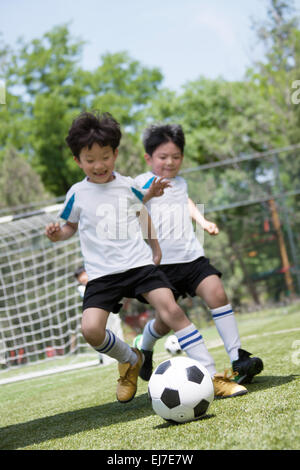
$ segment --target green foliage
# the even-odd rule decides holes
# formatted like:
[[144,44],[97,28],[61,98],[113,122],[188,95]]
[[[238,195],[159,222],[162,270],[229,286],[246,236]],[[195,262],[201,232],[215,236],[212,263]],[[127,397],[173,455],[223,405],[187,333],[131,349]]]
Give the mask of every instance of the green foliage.
[[22,156],[18,155],[14,149],[9,149],[6,153],[0,165],[0,208],[3,208],[11,206],[16,206],[24,204],[28,204],[37,201],[45,200],[49,195],[46,191],[39,175],[33,171],[31,167]]
[[124,126],[134,130],[140,121],[142,111],[157,91],[159,85],[163,78],[161,72],[156,68],[150,69],[141,65],[138,61],[132,60],[126,52],[111,54],[106,54],[101,57],[102,64],[87,75],[87,84],[93,97],[91,101],[91,107],[104,110],[108,109],[119,121]]
[[[266,19],[253,25],[258,39],[265,47],[265,59],[248,70],[243,81],[229,82],[223,79],[210,80],[202,76],[184,86],[179,93],[161,87],[163,76],[157,67],[150,68],[131,58],[127,52],[107,53],[100,57],[93,70],[83,70],[80,64],[84,44],[80,39],[72,37],[67,25],[59,26],[28,43],[21,39],[14,50],[0,38],[0,73],[7,83],[7,105],[0,105],[0,164],[7,150],[13,147],[40,177],[47,191],[57,196],[63,196],[72,184],[83,177],[81,170],[76,166],[66,145],[65,140],[71,121],[80,111],[94,109],[111,112],[121,124],[123,134],[116,166],[116,171],[133,176],[145,170],[141,137],[142,130],[151,122],[174,122],[182,124],[186,135],[186,148],[183,169],[205,164],[299,143],[300,105],[292,102],[293,84],[300,76],[300,38],[299,21],[291,0],[269,0]],[[270,160],[261,165],[258,161],[188,174],[187,178],[191,197],[198,203],[220,208],[281,192],[299,189],[300,165],[299,153],[280,155],[277,162]],[[248,209],[242,207],[231,209],[222,215],[220,211],[211,215],[225,233],[222,241],[211,245],[217,260],[216,264],[223,270],[230,285],[230,293],[240,304],[247,295],[241,284],[245,282],[253,298],[258,300],[248,275],[269,271],[279,264],[278,250],[262,244],[264,256],[249,258],[253,236],[261,225],[265,208],[260,207]],[[291,214],[294,234],[299,233],[299,221],[295,209],[298,200],[294,197],[284,201]],[[225,250],[227,259],[237,261],[226,268],[222,255]],[[277,163],[280,167],[280,180],[274,176]],[[272,182],[261,182],[271,174]]]
[[[254,65],[241,82],[228,82],[222,79],[210,80],[203,77],[186,84],[182,91],[177,93],[161,88],[163,77],[158,68],[150,68],[131,58],[126,51],[103,54],[93,70],[83,70],[80,65],[84,44],[82,40],[72,37],[67,25],[57,26],[42,36],[27,43],[20,39],[15,51],[0,41],[0,59],[2,74],[7,84],[7,106],[0,107],[0,150],[9,145],[29,156],[36,171],[40,174],[45,185],[54,195],[62,195],[74,181],[80,177],[80,172],[74,164],[65,144],[65,137],[72,118],[82,110],[95,109],[111,112],[120,122],[126,136],[124,145],[125,153],[119,160],[126,170],[141,169],[141,132],[147,123],[154,121],[179,122],[183,125],[187,139],[185,166],[219,160],[298,142],[299,107],[291,103],[292,83],[298,78],[300,69],[300,34],[298,23],[290,1],[270,0],[265,22],[253,24],[259,39],[266,47],[265,61]],[[129,154],[134,155],[129,164],[127,158]],[[129,142],[132,150],[127,152]]]
[[[129,167],[138,171],[141,167],[141,162],[138,156],[141,150],[141,146],[135,133],[143,111],[151,98],[155,94],[162,79],[162,75],[157,68],[150,69],[131,59],[126,52],[103,55],[99,66],[93,71],[83,71],[80,64],[83,42],[71,37],[67,25],[55,27],[52,31],[45,33],[42,38],[26,43],[21,39],[16,52],[5,51],[4,44],[0,50],[0,57],[5,58],[5,73],[7,88],[7,105],[0,108],[0,118],[5,124],[0,129],[0,150],[13,143],[16,149],[30,155],[32,165],[41,177],[48,190],[55,195],[62,196],[75,181],[83,177],[82,173],[75,164],[65,142],[65,138],[72,120],[80,111],[94,109],[111,112],[121,124],[128,136],[122,146],[126,154],[118,160],[126,163],[125,168]],[[127,148],[130,141],[131,151]],[[131,155],[129,164],[127,157]]]
[[300,68],[300,42],[299,19],[295,14],[292,1],[276,0],[271,0],[269,5],[267,22],[259,23],[254,23],[254,27],[260,40],[265,47],[265,60],[256,64],[255,70],[249,71],[249,77],[257,83],[259,87],[261,96],[271,105],[271,111],[270,116],[273,123],[273,136],[280,135],[282,144],[299,142],[299,133],[297,127],[297,123],[299,123],[299,107],[292,102],[292,94],[294,91],[292,85],[295,80],[299,78]]

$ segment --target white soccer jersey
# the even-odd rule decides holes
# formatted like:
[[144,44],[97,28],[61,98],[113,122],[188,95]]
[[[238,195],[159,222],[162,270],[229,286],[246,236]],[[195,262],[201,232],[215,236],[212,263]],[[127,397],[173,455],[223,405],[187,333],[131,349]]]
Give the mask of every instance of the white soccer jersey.
[[[177,176],[169,180],[173,187],[166,188],[163,196],[153,198],[146,203],[147,208],[153,221],[157,234],[158,239],[162,252],[162,256],[161,265],[190,262],[201,256],[204,256],[204,250],[195,233],[188,209],[188,194],[186,181],[181,177]],[[149,188],[156,175],[150,171],[136,177],[134,181],[145,190]]]
[[141,208],[143,192],[130,177],[126,177],[114,172],[115,177],[113,181],[103,184],[92,183],[86,178],[80,182],[73,185],[67,194],[63,208],[59,215],[63,219],[72,223],[78,223],[80,243],[86,271],[90,280],[110,274],[121,273],[133,268],[153,264],[152,251],[143,238],[139,222],[136,214]]

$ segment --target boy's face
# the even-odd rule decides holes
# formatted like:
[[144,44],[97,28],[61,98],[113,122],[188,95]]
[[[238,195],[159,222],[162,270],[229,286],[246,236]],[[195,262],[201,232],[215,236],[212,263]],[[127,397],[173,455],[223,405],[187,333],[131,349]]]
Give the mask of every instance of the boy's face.
[[145,159],[148,165],[150,165],[154,174],[160,177],[171,178],[176,177],[180,169],[183,159],[183,155],[179,147],[172,142],[167,142],[157,147],[151,156],[147,154],[145,155]]
[[102,184],[110,182],[114,179],[113,172],[115,163],[118,153],[118,148],[114,151],[110,146],[106,146],[102,147],[98,144],[94,143],[91,148],[85,147],[81,150],[80,155],[80,159],[74,157],[74,159],[78,165],[84,172],[90,182],[98,184]]

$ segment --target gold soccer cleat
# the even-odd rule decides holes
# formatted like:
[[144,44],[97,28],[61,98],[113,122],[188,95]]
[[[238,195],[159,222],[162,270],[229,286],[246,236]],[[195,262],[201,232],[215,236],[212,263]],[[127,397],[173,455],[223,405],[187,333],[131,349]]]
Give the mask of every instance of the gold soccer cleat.
[[137,389],[137,383],[139,372],[144,360],[144,357],[141,351],[135,348],[131,348],[136,354],[138,358],[137,363],[133,366],[129,363],[119,363],[118,366],[120,377],[118,380],[117,391],[117,398],[119,402],[124,403],[131,401],[134,397],[136,393]]
[[224,370],[226,371],[222,375],[222,373],[215,374],[213,378],[214,394],[216,399],[227,398],[243,395],[248,393],[247,389],[242,385],[237,384],[233,379],[236,374],[234,373],[228,377],[228,370]]

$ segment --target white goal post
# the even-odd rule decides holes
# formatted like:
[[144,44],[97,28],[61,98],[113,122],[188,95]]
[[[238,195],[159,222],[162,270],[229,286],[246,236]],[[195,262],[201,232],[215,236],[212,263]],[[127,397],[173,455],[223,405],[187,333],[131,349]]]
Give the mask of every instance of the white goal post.
[[[78,285],[74,275],[77,268],[83,264],[78,235],[60,243],[52,243],[44,234],[46,224],[52,221],[57,221],[57,215],[61,205],[57,204],[28,214],[0,218],[0,384],[1,382],[1,372],[19,368],[24,365],[31,365],[47,361],[51,370],[51,361],[68,356],[74,358],[94,355],[96,361],[100,362],[97,354],[86,342],[82,336],[80,328],[82,312],[82,300],[77,289]],[[119,337],[123,338],[120,316],[111,313],[108,325]],[[78,361],[73,360],[74,367],[78,368]],[[110,362],[104,359],[103,363]]]

